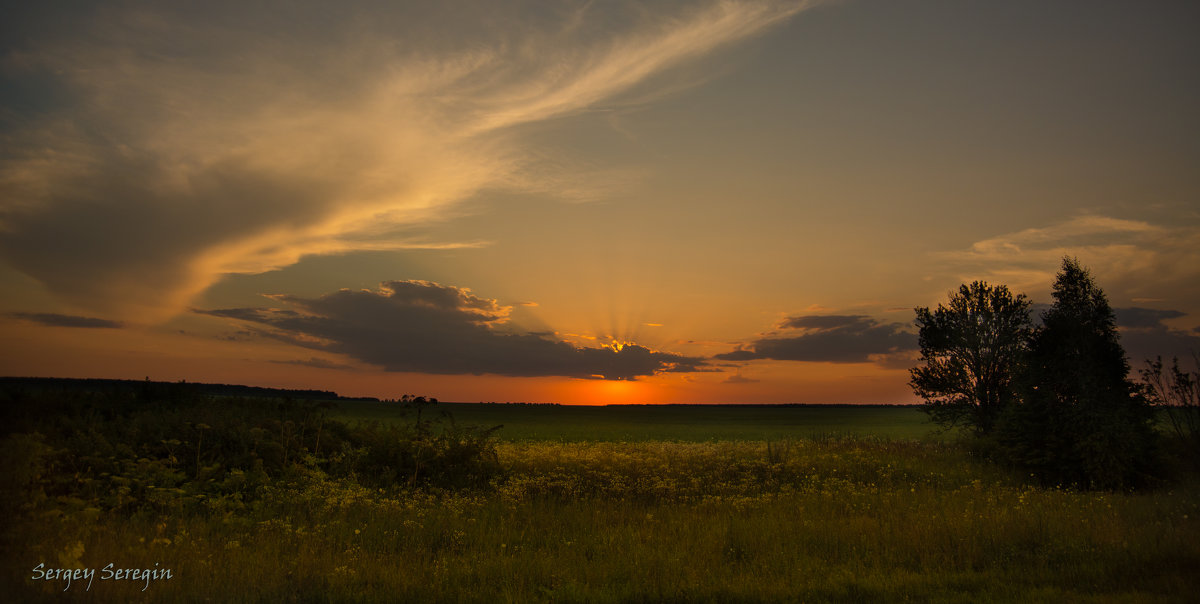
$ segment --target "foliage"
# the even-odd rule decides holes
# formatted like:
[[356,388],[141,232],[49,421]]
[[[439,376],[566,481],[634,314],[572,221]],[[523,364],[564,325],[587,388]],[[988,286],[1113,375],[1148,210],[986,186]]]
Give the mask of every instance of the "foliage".
[[1170,426],[1180,444],[1185,448],[1187,457],[1195,467],[1200,467],[1200,356],[1193,352],[1193,359],[1196,369],[1189,372],[1180,367],[1178,358],[1173,359],[1172,366],[1168,369],[1164,368],[1161,356],[1154,361],[1146,360],[1146,367],[1140,371],[1145,390],[1151,401],[1160,408],[1164,410]]
[[193,393],[126,391],[29,392],[6,390],[0,393],[8,436],[0,443],[5,453],[0,503],[6,512],[35,506],[46,497],[70,509],[92,508],[118,511],[177,510],[196,506],[209,509],[238,509],[262,497],[263,490],[280,481],[307,481],[326,477],[387,489],[409,489],[421,486],[451,488],[485,485],[498,470],[490,431],[456,425],[451,418],[421,419],[384,426],[371,423],[348,424],[328,417],[332,402],[212,397]]
[[969,285],[962,285],[945,306],[940,304],[934,312],[926,307],[915,308],[922,365],[911,370],[911,385],[915,393],[926,401],[924,408],[934,421],[944,426],[966,426],[978,434],[990,433],[1002,411],[1014,403],[1016,396],[1014,377],[1019,373],[1032,327],[1029,316],[1030,303],[1023,294],[1015,296],[1003,285],[992,286],[978,280]]
[[[458,423],[485,426],[504,425],[495,438],[506,441],[598,441],[621,442],[670,441],[704,442],[716,440],[777,441],[800,438],[819,438],[829,436],[877,436],[898,439],[941,439],[946,436],[933,432],[927,416],[914,405],[620,405],[598,406],[496,404],[482,403],[439,403],[437,407],[449,410]],[[378,422],[382,424],[412,424],[411,413],[405,414],[402,406],[343,400],[331,416],[347,422]]]
[[[0,476],[6,522],[0,524],[0,591],[15,601],[224,601],[432,601],[611,602],[646,601],[1185,601],[1200,588],[1200,484],[1192,474],[1170,489],[1141,493],[1114,493],[1034,486],[952,444],[871,437],[804,438],[813,428],[793,427],[793,441],[622,442],[594,427],[587,442],[493,442],[490,432],[460,428],[447,418],[413,417],[381,424],[330,421],[320,406],[271,401],[151,398],[123,401],[23,395],[20,413],[5,405]],[[445,437],[446,450],[472,451],[471,437],[491,453],[478,463],[488,478],[457,483],[426,464],[410,486],[409,456]],[[111,561],[136,568],[173,568],[171,581],[99,581],[85,592],[85,582],[31,581],[29,569],[38,564],[99,569]],[[82,490],[74,480],[97,479],[98,448],[133,466],[127,470],[126,504],[113,507],[102,489]],[[887,408],[837,411],[844,424],[857,412],[864,432],[888,430],[872,424]],[[209,468],[248,449],[251,470]],[[760,417],[758,409],[715,409],[721,418]],[[569,413],[555,417],[566,426],[577,418]]]
[[452,421],[439,432],[433,430],[429,421],[418,420],[413,426],[373,423],[361,425],[356,429],[355,438],[345,441],[333,467],[344,470],[340,474],[352,475],[363,485],[381,488],[404,485],[410,488],[423,485],[457,488],[486,484],[498,468],[490,437],[495,429],[481,430],[460,427]]
[[1103,489],[1126,488],[1143,484],[1155,473],[1156,433],[1153,427],[1153,410],[1141,393],[1141,389],[1127,378],[1130,369],[1119,340],[1114,314],[1102,290],[1095,284],[1088,271],[1073,260],[1066,257],[1053,288],[1054,305],[1042,314],[1042,324],[1033,334],[1025,383],[1024,402],[1009,409],[999,438],[1003,457],[1048,484],[1070,484]]
[[[652,601],[771,602],[952,601],[1027,602],[1090,601],[1186,601],[1200,589],[1200,539],[1200,490],[1194,480],[1175,489],[1136,494],[1093,492],[1031,486],[946,444],[864,438],[797,440],[771,454],[764,442],[643,443],[585,442],[499,443],[496,450],[503,472],[489,489],[449,490],[422,488],[383,492],[329,476],[300,484],[275,481],[252,506],[224,512],[45,514],[46,507],[5,529],[9,572],[0,573],[0,590],[16,601],[262,602],[267,601],[645,602]],[[98,568],[109,562],[174,569],[174,579],[149,583],[98,581],[85,593],[83,583],[29,581],[29,567],[41,562]]]

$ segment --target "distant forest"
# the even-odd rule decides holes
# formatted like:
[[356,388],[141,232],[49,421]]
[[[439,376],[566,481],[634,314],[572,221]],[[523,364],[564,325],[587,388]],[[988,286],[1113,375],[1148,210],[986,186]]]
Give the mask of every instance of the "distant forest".
[[14,388],[40,392],[52,391],[61,392],[100,392],[104,391],[123,392],[134,390],[149,390],[156,394],[220,396],[241,397],[286,398],[308,400],[345,400],[378,401],[376,397],[343,397],[332,391],[271,388],[240,385],[152,381],[83,378],[0,377],[0,388],[10,390]]

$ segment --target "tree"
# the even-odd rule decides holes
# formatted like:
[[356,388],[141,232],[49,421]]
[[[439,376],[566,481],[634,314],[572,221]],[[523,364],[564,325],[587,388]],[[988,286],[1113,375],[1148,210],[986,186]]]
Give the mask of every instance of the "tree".
[[1001,438],[1007,459],[1030,471],[1045,483],[1111,489],[1137,485],[1150,475],[1157,436],[1152,425],[1153,412],[1140,387],[1128,379],[1130,368],[1120,341],[1113,312],[1103,291],[1095,284],[1089,272],[1073,259],[1065,258],[1053,288],[1054,305],[1042,314],[1042,324],[1033,334],[1023,389],[1024,402],[1008,412]]
[[960,286],[957,293],[951,295],[948,306],[940,305],[933,311],[926,307],[915,308],[922,366],[911,369],[911,386],[916,394],[926,401],[924,409],[933,420],[944,426],[967,426],[978,435],[990,433],[1002,412],[1016,400],[1015,378],[1019,374],[1032,328],[1029,301],[1023,294],[1015,296],[1003,285],[992,286],[982,281]]

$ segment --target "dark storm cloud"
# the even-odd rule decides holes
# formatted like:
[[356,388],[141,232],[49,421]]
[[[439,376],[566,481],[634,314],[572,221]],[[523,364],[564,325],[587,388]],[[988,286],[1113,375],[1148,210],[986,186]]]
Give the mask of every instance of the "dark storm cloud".
[[872,362],[880,356],[910,351],[916,348],[917,336],[904,330],[905,325],[898,323],[884,324],[864,315],[806,315],[786,318],[781,324],[781,328],[798,331],[798,335],[784,336],[773,334],[757,339],[744,348],[714,356],[718,360],[739,361],[762,359],[818,362],[851,363]]
[[322,369],[332,369],[345,370],[354,368],[348,365],[337,363],[316,357],[312,357],[308,359],[282,360],[274,360],[270,361],[277,364],[296,365]]
[[1186,313],[1175,310],[1163,310],[1134,307],[1128,308],[1118,308],[1114,309],[1118,325],[1124,328],[1165,328],[1161,321],[1186,316]]
[[1136,369],[1141,367],[1146,360],[1161,356],[1166,360],[1174,357],[1189,358],[1193,352],[1200,352],[1200,332],[1194,330],[1188,331],[1169,327],[1162,321],[1187,316],[1187,314],[1176,310],[1164,310],[1133,307],[1114,309],[1120,331],[1121,342],[1132,366]]
[[394,371],[446,374],[490,374],[528,377],[547,376],[592,377],[601,376],[607,379],[633,379],[661,372],[689,372],[706,370],[704,359],[656,351],[630,344],[621,348],[582,348],[538,334],[504,331],[509,309],[493,300],[476,297],[469,290],[422,281],[391,281],[382,284],[379,291],[341,291],[312,299],[288,295],[271,296],[293,308],[285,309],[240,308],[196,312],[258,324],[266,334],[300,346],[341,354]]
[[65,175],[38,189],[39,200],[24,207],[0,208],[0,216],[6,228],[0,235],[0,257],[25,274],[36,276],[54,294],[72,302],[111,311],[121,306],[106,303],[114,298],[161,301],[187,289],[197,274],[189,267],[202,251],[270,228],[283,214],[308,223],[321,217],[323,200],[337,194],[336,188],[309,175],[281,177],[261,174],[231,163],[209,166],[191,176],[187,184],[164,195],[161,184],[176,168],[156,159],[128,154],[99,158],[76,174]]
[[33,322],[48,326],[84,328],[120,328],[124,326],[121,322],[89,317],[49,313],[37,313],[15,312],[9,313],[10,317]]
[[[1145,360],[1160,356],[1168,359],[1177,356],[1181,358],[1189,357],[1192,351],[1200,351],[1200,332],[1171,328],[1162,322],[1187,316],[1187,313],[1177,310],[1165,310],[1140,307],[1113,308],[1120,335],[1120,341],[1132,366],[1136,369],[1141,367]],[[1041,316],[1053,307],[1049,303],[1034,303],[1031,308],[1031,315],[1035,325],[1041,325]]]

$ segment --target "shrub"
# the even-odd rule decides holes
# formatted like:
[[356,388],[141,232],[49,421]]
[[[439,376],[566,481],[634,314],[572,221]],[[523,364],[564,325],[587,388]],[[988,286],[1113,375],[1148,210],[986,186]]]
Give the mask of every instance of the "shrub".
[[350,424],[327,418],[328,401],[302,404],[295,401],[196,396],[156,398],[157,391],[143,388],[125,392],[124,398],[113,392],[0,392],[7,427],[17,430],[0,440],[4,463],[0,500],[5,510],[13,510],[32,500],[51,500],[55,505],[80,508],[86,506],[117,510],[161,509],[220,500],[247,502],[259,496],[259,489],[278,478],[301,476],[354,480],[374,488],[410,488],[420,486],[455,488],[484,486],[498,470],[490,431],[458,426],[448,417],[423,421],[419,412],[412,423],[402,425]]
[[1190,371],[1181,369],[1178,358],[1173,359],[1172,367],[1165,369],[1160,356],[1154,361],[1146,360],[1146,367],[1141,370],[1142,381],[1147,395],[1151,402],[1164,412],[1171,431],[1184,457],[1193,467],[1200,468],[1200,357],[1193,352],[1194,365],[1197,369]]

